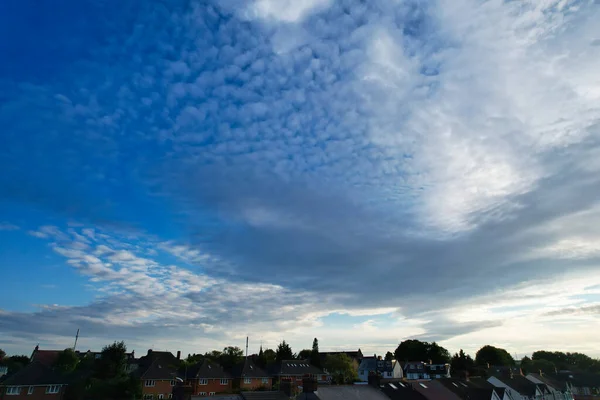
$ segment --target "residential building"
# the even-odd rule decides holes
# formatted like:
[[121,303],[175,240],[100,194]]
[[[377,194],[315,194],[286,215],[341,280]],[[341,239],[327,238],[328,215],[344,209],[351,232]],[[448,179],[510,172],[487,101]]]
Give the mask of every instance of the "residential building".
[[526,376],[526,378],[535,383],[540,384],[545,384],[551,392],[552,396],[552,400],[574,400],[573,390],[571,385],[569,381],[557,379],[555,377],[540,373],[531,373]]
[[463,399],[447,388],[441,383],[437,380],[432,380],[428,381],[424,381],[412,382],[408,383],[413,389],[421,394],[428,400],[463,400]]
[[389,361],[383,360],[375,355],[372,357],[364,357],[361,362],[358,369],[358,377],[360,381],[367,382],[368,378],[371,373],[376,373],[380,374],[382,378],[403,378],[404,374],[399,362],[395,360]]
[[0,384],[0,399],[21,400],[19,399],[36,400],[55,400],[62,399],[70,379],[65,375],[53,371],[52,368],[39,361],[34,361],[29,364],[19,371],[3,380]]
[[380,386],[381,390],[389,399],[394,400],[427,400],[427,398],[417,391],[412,388],[412,384],[404,382],[391,382],[381,385]]
[[433,364],[425,364],[425,368],[427,372],[427,378],[432,379],[449,378],[451,377],[450,372],[450,364]]
[[9,367],[5,366],[0,365],[0,378],[8,373],[8,368]]
[[429,379],[428,371],[427,371],[425,362],[420,361],[409,361],[404,364],[403,371],[404,375],[407,380],[416,380]]
[[504,391],[497,392],[491,384],[486,387],[480,387],[477,385],[472,384],[467,380],[462,380],[450,378],[443,378],[436,381],[443,385],[462,399],[467,400],[503,400],[503,395]]
[[149,366],[140,368],[137,372],[141,381],[142,387],[142,398],[145,400],[159,400],[172,398],[173,387],[176,385],[177,370],[177,366],[169,365],[168,360],[157,357],[152,360]]
[[233,383],[233,387],[248,391],[251,390],[255,390],[259,388],[270,390],[272,387],[272,377],[267,372],[256,365],[252,359],[247,357],[243,362],[237,365],[232,369],[231,374],[234,380]]
[[274,363],[268,366],[267,370],[274,379],[281,384],[282,381],[290,382],[292,390],[297,390],[302,384],[302,379],[306,377],[315,378],[318,383],[329,383],[331,380],[331,376],[326,372],[302,360],[286,360],[278,363]]
[[501,377],[491,376],[487,381],[498,387],[505,388],[509,396],[513,400],[545,400],[551,397],[551,393],[547,386],[544,384],[535,383],[521,375],[517,375],[509,374],[511,375]]
[[207,359],[206,359],[190,367],[179,368],[178,376],[184,380],[186,386],[191,386],[191,392],[196,396],[211,396],[220,393],[227,393],[232,391],[233,378],[231,374],[224,370],[222,366]]

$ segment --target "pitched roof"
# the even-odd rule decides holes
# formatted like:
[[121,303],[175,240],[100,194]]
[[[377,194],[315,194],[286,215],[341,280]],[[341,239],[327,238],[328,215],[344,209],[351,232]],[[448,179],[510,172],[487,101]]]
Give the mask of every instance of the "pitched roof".
[[411,383],[413,388],[420,393],[429,400],[461,400],[461,398],[457,395],[448,389],[442,384],[437,380],[430,380],[422,382],[415,382]]
[[498,379],[509,387],[517,391],[521,395],[530,397],[535,396],[536,390],[540,384],[537,384],[520,375],[518,375],[511,378],[506,378],[500,377],[496,379]]
[[437,380],[440,383],[453,392],[461,398],[467,400],[491,400],[494,390],[492,387],[484,388],[479,387],[470,383],[469,381],[465,381],[457,379],[447,378]]
[[177,367],[162,359],[158,357],[148,366],[144,369],[140,371],[140,378],[144,379],[157,380],[174,380],[177,375]]
[[[339,386],[320,386],[317,392],[312,394],[316,395],[315,399],[324,400],[389,400],[385,394],[378,390],[368,385],[341,385]],[[310,396],[302,397],[299,396],[297,399],[302,399],[311,400]],[[311,395],[311,393],[302,393],[306,395]]]
[[212,379],[219,378],[230,378],[232,377],[230,373],[224,370],[222,366],[218,364],[207,359],[205,359],[189,367],[185,368],[185,367],[179,369],[179,373],[180,377],[187,377],[187,379],[191,379],[212,378]]
[[52,366],[58,357],[62,350],[39,350],[37,347],[33,352],[31,357],[31,361],[37,361],[44,364],[48,366]]
[[322,370],[304,361],[300,360],[285,360],[278,363],[270,364],[267,368],[268,372],[272,375],[302,375],[309,374],[320,375],[325,373]]
[[401,382],[394,383],[389,383],[382,385],[381,390],[392,400],[428,400],[421,393],[415,390],[408,384]]
[[243,362],[238,364],[232,369],[231,373],[233,377],[261,378],[271,376],[265,371],[257,366],[251,358],[246,358]]
[[284,394],[283,392],[279,391],[254,391],[252,392],[241,392],[241,395],[244,400],[289,400],[289,397]]
[[25,366],[23,369],[6,378],[1,384],[7,386],[16,385],[20,386],[35,385],[60,384],[69,384],[69,379],[67,375],[59,373],[43,363],[38,361],[35,361]]

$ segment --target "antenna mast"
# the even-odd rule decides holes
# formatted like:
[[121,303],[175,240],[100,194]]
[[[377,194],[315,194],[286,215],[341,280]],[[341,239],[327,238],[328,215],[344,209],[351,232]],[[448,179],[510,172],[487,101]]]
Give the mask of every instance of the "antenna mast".
[[76,347],[79,335],[80,330],[78,327],[75,340],[73,350],[74,352],[76,349]]
[[247,335],[246,342],[246,359],[248,356],[248,337]]

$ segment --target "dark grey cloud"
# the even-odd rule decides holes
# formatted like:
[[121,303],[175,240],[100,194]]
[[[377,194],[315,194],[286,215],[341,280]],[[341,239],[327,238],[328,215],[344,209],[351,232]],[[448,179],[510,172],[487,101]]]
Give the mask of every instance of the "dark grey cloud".
[[570,307],[557,310],[545,313],[546,316],[558,316],[581,315],[600,315],[600,305],[593,305],[587,306],[583,306],[575,307]]

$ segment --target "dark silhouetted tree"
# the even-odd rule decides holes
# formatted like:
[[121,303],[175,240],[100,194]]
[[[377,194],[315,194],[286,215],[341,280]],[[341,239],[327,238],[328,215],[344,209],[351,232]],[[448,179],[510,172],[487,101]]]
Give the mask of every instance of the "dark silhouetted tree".
[[310,364],[313,364],[312,365],[320,368],[321,366],[321,361],[319,353],[319,348],[318,339],[314,338],[312,346],[312,348],[310,356]]
[[498,366],[510,366],[514,365],[514,360],[512,356],[504,349],[495,347],[490,345],[486,345],[477,351],[475,361],[477,365],[484,366],[488,364],[491,366],[493,365]]
[[345,354],[333,354],[326,357],[324,367],[332,376],[333,382],[339,384],[345,384],[354,382],[357,378],[357,373],[351,358]]
[[78,356],[72,348],[68,348],[59,353],[53,367],[58,371],[66,373],[71,372],[75,370],[80,360]]
[[311,356],[312,350],[310,349],[303,349],[298,353],[297,358],[300,360],[309,360]]
[[278,346],[276,352],[276,361],[279,362],[285,360],[290,360],[294,359],[294,355],[292,350],[290,346],[283,340]]
[[385,361],[392,361],[394,358],[394,354],[388,351],[385,356]]
[[400,343],[394,353],[396,360],[401,361],[422,361],[427,362],[430,360],[434,363],[448,363],[450,360],[450,354],[447,349],[440,346],[434,342],[432,343],[424,342],[417,340],[407,340]]

